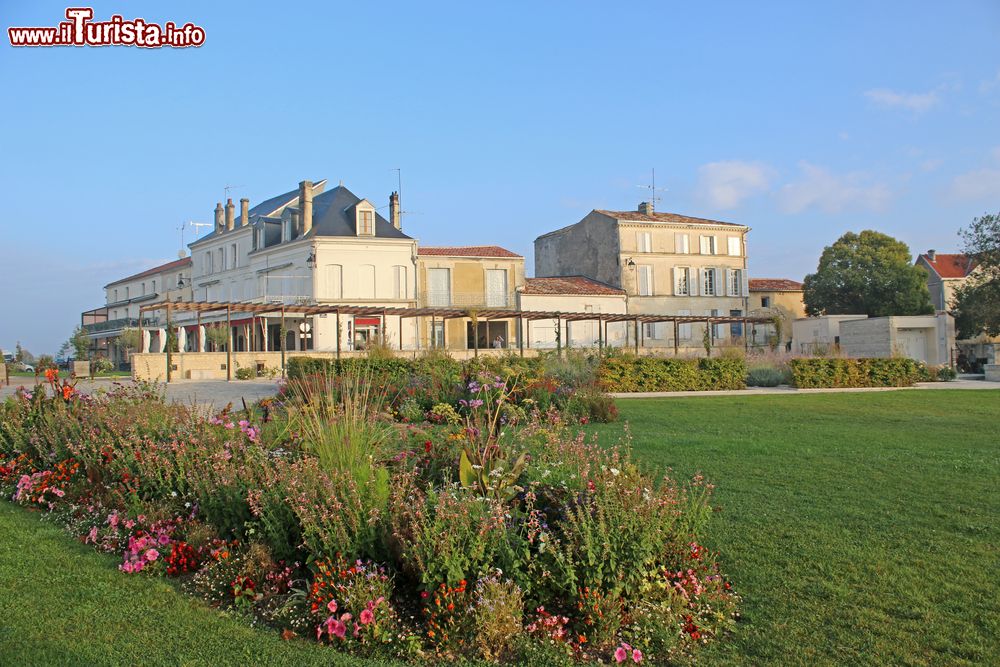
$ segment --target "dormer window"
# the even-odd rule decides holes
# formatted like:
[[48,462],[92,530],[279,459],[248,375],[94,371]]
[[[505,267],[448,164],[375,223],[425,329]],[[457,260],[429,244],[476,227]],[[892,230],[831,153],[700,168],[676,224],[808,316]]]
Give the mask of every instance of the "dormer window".
[[357,213],[357,234],[360,236],[370,236],[374,234],[374,218],[373,211],[361,209]]

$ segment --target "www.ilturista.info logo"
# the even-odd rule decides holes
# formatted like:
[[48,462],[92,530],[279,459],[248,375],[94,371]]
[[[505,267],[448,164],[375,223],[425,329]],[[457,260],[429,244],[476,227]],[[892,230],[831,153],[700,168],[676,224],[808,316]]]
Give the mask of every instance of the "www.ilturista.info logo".
[[109,21],[93,22],[94,9],[87,7],[66,8],[65,15],[68,20],[60,22],[57,27],[9,27],[8,32],[11,45],[16,47],[87,46],[135,46],[147,48],[171,47],[178,48],[201,46],[205,40],[205,30],[189,22],[180,27],[173,22],[168,22],[161,26],[155,23],[147,23],[142,17],[126,21],[121,15],[113,15]]

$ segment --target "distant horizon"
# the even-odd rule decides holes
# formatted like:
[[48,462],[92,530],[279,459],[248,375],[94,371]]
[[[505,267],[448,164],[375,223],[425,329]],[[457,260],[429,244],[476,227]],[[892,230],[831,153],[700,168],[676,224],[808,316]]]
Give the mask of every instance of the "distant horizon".
[[[961,252],[958,230],[1000,206],[1000,2],[973,0],[947,7],[909,3],[716,3],[709,7],[642,2],[616,7],[584,1],[568,9],[515,3],[499,6],[450,3],[313,4],[288,12],[254,4],[118,1],[94,4],[95,21],[117,14],[163,24],[192,22],[206,32],[202,47],[146,50],[127,46],[15,48],[4,42],[0,82],[10,98],[0,177],[7,191],[2,272],[13,285],[0,326],[0,347],[11,350],[18,340],[34,354],[55,353],[86,311],[104,304],[103,285],[176,258],[185,221],[211,222],[216,201],[249,197],[252,206],[309,178],[323,177],[382,207],[401,183],[404,231],[424,245],[500,245],[524,256],[528,275],[533,275],[532,241],[539,235],[577,222],[592,209],[631,210],[650,198],[651,170],[655,169],[655,210],[748,225],[750,277],[801,279],[816,268],[821,251],[847,231],[877,230],[907,243],[912,254]],[[63,20],[66,4],[14,0],[5,4],[3,26],[50,26]],[[189,226],[183,246],[196,239]]]

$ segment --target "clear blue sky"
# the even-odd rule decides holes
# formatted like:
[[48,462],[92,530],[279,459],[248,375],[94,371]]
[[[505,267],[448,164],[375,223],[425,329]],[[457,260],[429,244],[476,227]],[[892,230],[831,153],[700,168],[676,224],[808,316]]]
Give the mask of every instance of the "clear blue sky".
[[396,186],[395,166],[402,168],[405,230],[425,244],[497,243],[524,254],[531,273],[533,237],[577,220],[593,208],[633,209],[654,166],[662,197],[658,209],[749,224],[752,276],[801,278],[814,269],[821,249],[846,231],[873,228],[900,237],[915,251],[957,249],[957,230],[977,215],[1000,208],[1000,4],[994,0],[943,2],[818,2],[314,3],[97,2],[94,15],[195,23],[205,28],[208,41],[198,49],[79,48],[11,49],[6,27],[57,25],[67,5],[43,1],[4,0],[0,8],[4,32],[0,55],[0,186],[4,202],[0,275],[6,288],[0,325],[0,347],[12,348],[17,339],[35,353],[55,352],[79,320],[79,311],[103,304],[103,284],[177,255],[183,220],[209,221],[227,183],[252,202],[293,188],[302,179],[328,178],[381,205]]

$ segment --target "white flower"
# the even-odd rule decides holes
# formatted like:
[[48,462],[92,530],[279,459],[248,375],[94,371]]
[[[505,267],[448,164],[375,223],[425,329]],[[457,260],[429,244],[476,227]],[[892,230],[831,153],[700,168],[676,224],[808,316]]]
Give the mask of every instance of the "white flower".
[[172,491],[171,494],[171,496],[176,498],[178,494],[177,493],[176,491]]
[[611,468],[610,471],[612,474],[616,476],[620,474],[620,471],[616,468]]

